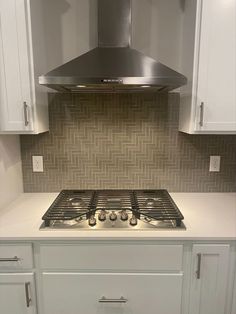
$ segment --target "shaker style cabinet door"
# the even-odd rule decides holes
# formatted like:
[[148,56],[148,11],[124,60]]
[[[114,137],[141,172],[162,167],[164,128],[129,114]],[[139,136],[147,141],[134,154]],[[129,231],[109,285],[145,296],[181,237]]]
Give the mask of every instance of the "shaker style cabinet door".
[[226,295],[229,265],[229,245],[215,245],[193,245],[191,286],[190,295],[190,305],[189,314],[225,314]]
[[11,132],[18,131],[33,131],[32,114],[32,100],[31,93],[32,85],[30,69],[31,57],[29,52],[28,31],[27,1],[23,0],[0,0],[0,131],[7,131]]
[[128,274],[118,273],[114,274],[90,273],[43,273],[43,277],[42,281],[43,285],[43,302],[44,314],[140,314],[155,314],[159,313],[164,314],[180,314],[181,310],[182,278],[182,274]]
[[35,291],[34,278],[32,273],[28,274],[10,273],[5,274],[0,274],[0,314],[36,314],[36,306]]
[[204,131],[236,131],[236,41],[236,0],[224,1],[226,0],[202,0],[202,7],[200,39],[199,54],[199,66],[197,92],[198,117],[196,125],[197,130]]
[[233,298],[233,302],[232,307],[231,314],[236,314],[236,273],[235,271],[234,285]]

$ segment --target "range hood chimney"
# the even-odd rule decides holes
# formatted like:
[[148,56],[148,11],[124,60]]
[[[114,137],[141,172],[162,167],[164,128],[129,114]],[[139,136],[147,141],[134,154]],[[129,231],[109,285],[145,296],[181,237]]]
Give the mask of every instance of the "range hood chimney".
[[187,83],[186,77],[149,57],[130,47],[131,41],[131,0],[98,0],[98,47],[93,49],[86,53],[49,72],[45,75],[39,76],[39,83],[55,90],[63,92],[132,92],[155,91],[169,91],[179,87]]

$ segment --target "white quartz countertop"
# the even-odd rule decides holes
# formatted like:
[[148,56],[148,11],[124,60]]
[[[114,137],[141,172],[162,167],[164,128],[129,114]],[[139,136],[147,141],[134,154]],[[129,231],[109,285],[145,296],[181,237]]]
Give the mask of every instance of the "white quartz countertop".
[[103,240],[116,239],[135,239],[172,240],[236,240],[236,193],[170,193],[185,218],[183,219],[187,230],[161,230],[157,229],[141,230],[83,230],[79,229],[75,230],[39,230],[40,226],[42,222],[41,218],[56,197],[58,193],[23,193],[14,201],[8,206],[0,210],[0,241],[7,240],[21,241],[24,240],[30,241],[37,240],[74,240],[97,239]]

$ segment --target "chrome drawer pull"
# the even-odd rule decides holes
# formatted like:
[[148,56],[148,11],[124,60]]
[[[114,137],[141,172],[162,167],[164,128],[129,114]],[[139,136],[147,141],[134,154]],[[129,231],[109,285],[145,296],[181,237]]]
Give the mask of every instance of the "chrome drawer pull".
[[99,303],[127,303],[128,300],[121,296],[119,299],[113,299],[107,298],[104,296],[103,296],[99,299]]
[[28,106],[26,102],[22,103],[24,104],[24,114],[25,126],[28,126],[29,125],[28,112]]
[[32,300],[30,297],[30,291],[29,293],[30,287],[30,282],[26,282],[25,285],[25,290],[26,302],[26,306],[29,307]]
[[19,259],[16,255],[15,257],[9,258],[0,258],[0,262],[15,262],[20,261],[20,257]]
[[196,275],[197,279],[200,279],[201,271],[201,255],[199,252],[197,255],[197,268]]
[[204,102],[201,102],[200,109],[200,119],[199,124],[202,128],[203,125],[204,113]]

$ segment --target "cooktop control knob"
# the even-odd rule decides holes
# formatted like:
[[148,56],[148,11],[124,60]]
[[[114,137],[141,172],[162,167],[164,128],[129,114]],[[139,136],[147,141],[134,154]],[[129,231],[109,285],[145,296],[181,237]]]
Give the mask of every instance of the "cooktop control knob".
[[132,226],[136,226],[137,224],[137,217],[136,219],[135,215],[132,215],[131,219],[130,220],[130,225]]
[[126,211],[124,210],[123,209],[120,213],[120,218],[123,222],[124,221],[128,220],[128,215]]
[[96,219],[93,215],[89,218],[88,223],[90,226],[95,226],[96,224]]
[[105,210],[101,210],[101,211],[98,216],[98,219],[101,221],[105,221],[106,219],[106,214]]
[[111,222],[112,221],[115,221],[117,219],[117,215],[114,210],[113,212],[112,210],[112,212],[109,217],[110,217]]

